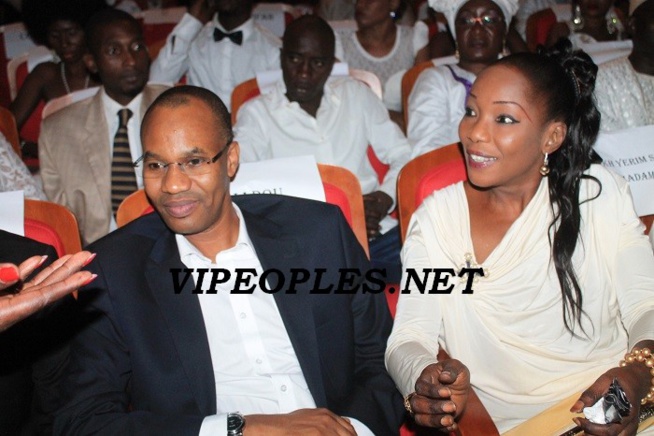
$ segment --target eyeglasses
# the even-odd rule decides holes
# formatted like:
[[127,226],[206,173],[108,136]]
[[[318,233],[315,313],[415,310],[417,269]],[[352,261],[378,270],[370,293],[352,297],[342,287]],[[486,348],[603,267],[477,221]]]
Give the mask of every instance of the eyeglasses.
[[216,162],[224,153],[233,142],[233,137],[230,137],[226,144],[216,155],[209,159],[197,157],[188,158],[186,161],[165,163],[149,158],[146,152],[132,164],[141,174],[144,179],[153,179],[162,178],[167,172],[169,166],[175,164],[179,166],[181,171],[190,177],[203,175],[209,173],[211,168],[209,165]]
[[491,26],[499,24],[505,20],[503,18],[496,15],[486,14],[479,17],[458,17],[455,24],[459,26],[471,27],[478,23],[482,26]]

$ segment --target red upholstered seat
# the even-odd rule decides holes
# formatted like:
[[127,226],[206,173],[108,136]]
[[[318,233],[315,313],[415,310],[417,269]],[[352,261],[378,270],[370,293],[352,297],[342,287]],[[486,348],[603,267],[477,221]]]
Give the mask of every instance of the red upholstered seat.
[[49,225],[43,222],[28,218],[24,218],[24,224],[25,236],[36,241],[53,246],[59,257],[63,257],[66,253],[63,242],[55,230]]
[[415,202],[418,207],[425,198],[435,191],[441,189],[450,185],[466,179],[466,168],[463,160],[454,160],[434,167],[421,177],[416,190]]

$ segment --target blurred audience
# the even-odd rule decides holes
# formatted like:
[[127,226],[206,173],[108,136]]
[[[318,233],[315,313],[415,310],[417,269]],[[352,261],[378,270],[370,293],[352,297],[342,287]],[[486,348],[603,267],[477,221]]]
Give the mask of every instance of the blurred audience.
[[254,77],[257,72],[278,68],[280,40],[267,29],[255,23],[252,17],[253,0],[194,0],[191,4],[189,10],[168,37],[166,43],[153,63],[150,76],[152,81],[162,82],[177,82],[186,73],[188,84],[205,87],[218,95],[230,110],[231,104],[231,93],[236,85]]
[[84,244],[94,241],[116,228],[114,215],[119,204],[129,194],[142,186],[142,180],[136,177],[132,162],[142,154],[139,133],[141,119],[150,104],[166,87],[159,85],[147,85],[150,61],[140,25],[132,15],[116,9],[105,9],[92,17],[86,28],[87,43],[90,53],[84,57],[90,71],[98,74],[103,84],[101,90],[93,97],[68,106],[44,120],[39,141],[40,168],[46,194],[50,200],[66,206],[76,215]]
[[596,97],[598,106],[602,114],[601,123],[601,129],[605,131],[619,130],[628,128],[654,124],[654,0],[631,0],[630,5],[630,16],[628,22],[628,28],[633,40],[633,50],[629,56],[617,59],[600,65],[597,77]]
[[384,90],[384,100],[388,109],[397,112],[392,116],[396,122],[400,122],[401,103],[399,83],[401,76],[396,80],[397,84],[389,83],[389,79],[395,74],[406,70],[416,64],[429,59],[428,36],[428,28],[424,22],[419,21],[413,26],[400,25],[395,23],[397,11],[400,6],[400,0],[356,0],[355,18],[358,29],[342,29],[337,32],[338,57],[352,68],[366,70],[375,73],[382,83]]
[[409,140],[414,147],[412,155],[416,156],[458,141],[458,125],[464,114],[465,102],[473,82],[480,71],[499,58],[503,51],[509,24],[518,7],[517,0],[436,0],[431,3],[434,8],[443,12],[447,18],[449,26],[456,38],[458,63],[429,68],[422,72],[415,84],[408,101],[408,120],[407,133]]
[[546,43],[548,47],[553,45],[560,39],[567,36],[572,42],[574,47],[580,48],[589,43],[622,40],[625,36],[625,29],[620,16],[619,10],[614,8],[614,0],[577,0],[571,4],[573,8],[572,20],[569,22],[558,22],[551,30]]
[[55,60],[38,64],[29,74],[20,88],[18,94],[11,104],[10,109],[14,115],[19,131],[40,101],[48,101],[74,91],[99,85],[99,79],[86,68],[83,57],[87,52],[84,33],[84,26],[93,13],[107,7],[103,0],[24,0],[22,5],[24,21],[30,35],[35,43],[46,46],[54,52]]

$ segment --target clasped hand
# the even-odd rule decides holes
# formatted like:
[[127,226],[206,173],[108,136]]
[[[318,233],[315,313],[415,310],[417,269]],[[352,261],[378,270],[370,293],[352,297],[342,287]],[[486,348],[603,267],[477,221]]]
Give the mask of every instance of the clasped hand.
[[574,418],[575,422],[583,429],[586,435],[603,436],[631,436],[636,434],[638,426],[638,417],[641,399],[647,394],[649,386],[649,372],[645,365],[637,364],[631,364],[624,367],[612,368],[597,379],[587,390],[583,392],[580,398],[571,408],[571,412],[580,413],[584,407],[592,406],[606,393],[613,379],[617,379],[619,384],[624,390],[631,405],[630,413],[618,423],[606,424],[595,424],[584,418]]
[[454,431],[457,427],[455,420],[464,411],[470,388],[470,373],[466,366],[456,359],[447,359],[428,366],[424,369],[415,384],[415,394],[409,399],[415,422],[420,425],[430,427],[439,428],[446,431]]

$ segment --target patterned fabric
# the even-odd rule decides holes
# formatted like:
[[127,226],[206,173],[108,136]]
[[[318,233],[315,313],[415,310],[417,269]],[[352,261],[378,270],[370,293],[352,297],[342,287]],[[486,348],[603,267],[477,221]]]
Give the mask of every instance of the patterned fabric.
[[14,151],[11,145],[0,132],[0,192],[5,192],[19,190],[23,190],[25,197],[40,200],[46,200],[46,197],[41,186],[40,180],[34,178],[20,158]]
[[654,124],[654,76],[638,73],[634,69],[626,56],[600,65],[597,77],[595,92],[598,107],[602,115],[600,128],[604,131],[612,131]]
[[[382,57],[375,57],[371,55],[362,47],[357,38],[355,29],[350,29],[339,32],[343,51],[343,60],[352,68],[365,70],[375,73],[380,80],[382,85],[386,84],[387,80],[398,71],[407,69],[412,67],[415,59],[414,40],[414,28],[406,26],[398,25],[396,40],[392,50],[386,55]],[[419,49],[425,46],[428,43],[425,41]]]
[[114,216],[119,206],[126,196],[137,190],[137,184],[134,169],[132,164],[133,160],[130,152],[127,127],[127,123],[129,119],[133,114],[131,110],[127,109],[122,109],[118,112],[119,122],[119,127],[114,138],[114,144],[111,171],[111,181],[112,189],[111,194],[112,208]]

